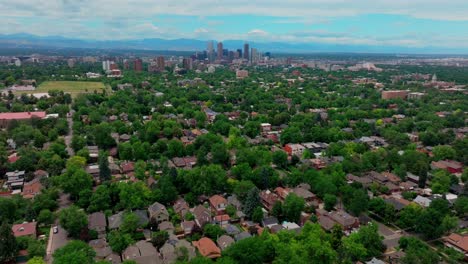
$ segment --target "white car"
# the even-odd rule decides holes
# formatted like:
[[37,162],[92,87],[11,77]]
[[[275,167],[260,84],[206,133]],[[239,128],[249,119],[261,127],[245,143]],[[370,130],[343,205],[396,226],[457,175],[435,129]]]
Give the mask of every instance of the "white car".
[[58,233],[58,227],[56,226],[54,227],[53,228],[53,232],[54,234]]

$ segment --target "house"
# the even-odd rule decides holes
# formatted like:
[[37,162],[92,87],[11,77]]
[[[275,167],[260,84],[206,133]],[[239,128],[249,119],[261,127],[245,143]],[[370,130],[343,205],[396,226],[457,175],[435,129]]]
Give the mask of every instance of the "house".
[[201,205],[199,205],[193,209],[193,214],[195,218],[195,222],[196,222],[198,226],[202,228],[205,224],[209,223],[212,221],[211,214],[210,210],[203,206]]
[[310,203],[317,199],[317,196],[308,190],[304,188],[300,187],[297,187],[293,189],[292,192],[298,196],[304,199],[306,203]]
[[184,218],[186,214],[190,211],[189,205],[182,197],[175,202],[173,206],[174,210],[177,214],[183,218]]
[[115,253],[111,253],[110,255],[105,258],[105,262],[106,261],[112,264],[118,264],[122,263],[122,261],[120,255],[119,255]]
[[221,251],[212,240],[206,237],[204,237],[197,241],[193,241],[192,243],[198,250],[202,256],[208,258],[213,259],[221,257]]
[[266,133],[266,132],[270,132],[271,131],[271,127],[272,127],[270,123],[261,123],[261,132]]
[[265,191],[261,191],[259,195],[260,197],[260,201],[265,209],[269,211],[271,211],[274,205],[279,199],[278,195],[269,191],[270,190],[263,190]]
[[21,121],[25,121],[33,119],[33,118],[42,119],[46,117],[46,112],[9,112],[5,113],[0,113],[0,129],[2,129],[7,128],[10,123],[14,120]]
[[337,211],[333,211],[329,213],[329,217],[342,226],[344,230],[350,230],[354,228],[358,228],[359,226],[359,221],[357,218],[350,215],[344,211],[343,210],[339,210]]
[[12,226],[12,230],[15,237],[29,236],[35,239],[37,236],[37,222],[25,222],[21,224],[16,224]]
[[161,222],[158,226],[158,229],[161,231],[167,231],[169,233],[173,233],[175,229],[172,223],[173,222],[166,221]]
[[[88,245],[92,247],[96,253],[96,260],[103,260],[107,258],[108,256],[112,254],[112,250],[105,239],[103,238],[98,239],[92,240],[88,242]],[[119,256],[119,260],[120,262],[120,258]]]
[[227,200],[223,197],[219,195],[214,195],[208,199],[212,210],[216,215],[220,215],[225,214],[225,210],[227,205]]
[[109,225],[108,226],[110,230],[117,229],[120,227],[123,222],[123,216],[124,212],[123,211],[108,217],[108,221]]
[[165,206],[157,202],[153,203],[148,209],[149,214],[151,219],[157,222],[158,223],[160,223],[164,221],[169,221],[169,214]]
[[274,192],[277,194],[281,201],[284,201],[288,195],[289,195],[290,191],[288,188],[278,187],[276,188],[275,188]]
[[237,211],[242,209],[242,205],[241,202],[240,202],[235,194],[232,195],[228,197],[227,196],[228,205],[231,205],[235,207]]
[[220,225],[222,227],[228,225],[230,221],[230,216],[226,214],[222,214],[224,215],[216,215],[214,218],[214,223]]
[[363,186],[367,188],[368,187],[372,184],[372,179],[366,176],[362,177],[356,176],[352,174],[348,174],[347,173],[346,178],[349,184],[350,183],[357,182],[362,184]]
[[243,231],[245,232],[240,232],[242,233],[237,234],[234,236],[235,240],[235,241],[239,241],[243,239],[248,238],[252,236],[248,231]]
[[318,218],[319,223],[324,229],[328,231],[332,229],[333,225],[337,224],[341,226],[345,231],[350,231],[355,228],[358,228],[360,224],[358,218],[352,216],[342,210],[328,212],[323,209],[317,209],[316,211]]
[[432,201],[428,198],[418,195],[413,201],[414,202],[418,204],[423,207],[429,207]]
[[394,174],[390,172],[382,172],[382,175],[388,179],[388,181],[396,185],[397,185],[401,182],[401,178]]
[[402,210],[412,202],[409,201],[401,198],[397,198],[395,197],[392,196],[384,198],[384,201],[388,204],[392,205],[397,212],[401,211]]
[[236,225],[228,224],[228,225],[224,227],[224,229],[228,235],[235,235],[240,233],[241,232],[237,226]]
[[452,248],[461,253],[465,256],[465,259],[468,258],[468,236],[467,234],[463,235],[452,233],[452,234],[448,236],[443,238],[444,242],[444,245],[447,247]]
[[126,248],[122,254],[123,261],[132,260],[139,264],[159,264],[164,262],[160,259],[157,251],[151,243],[144,241],[139,241],[134,245],[132,245]]
[[139,221],[138,220],[138,225],[142,227],[146,226],[149,222],[149,220],[148,215],[146,210],[135,210],[133,213],[138,217]]
[[263,227],[266,227],[271,228],[271,226],[277,225],[279,223],[277,218],[272,216],[268,217],[267,217],[262,220],[262,223],[261,223]]
[[386,178],[383,174],[373,171],[372,171],[367,174],[367,175],[374,181],[378,183],[383,185],[384,184],[388,181],[387,176]]
[[375,258],[370,259],[372,260],[366,262],[366,264],[386,264],[385,262],[374,257]]
[[288,155],[292,156],[294,155],[298,157],[301,157],[303,153],[306,148],[300,144],[297,144],[289,143],[284,146],[284,150],[288,153]]
[[121,164],[121,170],[123,174],[128,174],[134,172],[134,162],[126,162]]
[[23,187],[24,183],[25,171],[14,171],[12,172],[7,172],[5,175],[7,179],[6,184],[7,187],[11,190],[17,190],[21,191],[21,190]]
[[220,249],[223,250],[230,246],[231,244],[235,243],[234,239],[230,236],[226,235],[222,235],[217,239],[217,243]]
[[190,235],[191,235],[194,229],[196,224],[195,221],[183,221],[181,224],[181,229],[182,227],[185,236]]
[[431,169],[436,170],[436,169],[440,169],[448,171],[448,172],[453,174],[458,173],[462,173],[463,171],[463,164],[460,162],[449,160],[443,160],[439,161],[432,161],[431,164]]
[[43,187],[39,180],[34,180],[30,182],[24,184],[22,194],[23,198],[27,199],[31,199],[33,198],[40,193]]
[[99,235],[105,235],[107,225],[106,222],[106,218],[103,212],[97,212],[90,214],[88,217],[88,229],[96,231]]

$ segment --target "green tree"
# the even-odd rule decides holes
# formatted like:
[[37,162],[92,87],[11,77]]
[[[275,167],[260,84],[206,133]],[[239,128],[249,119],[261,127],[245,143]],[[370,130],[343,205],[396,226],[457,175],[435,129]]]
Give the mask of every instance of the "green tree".
[[99,175],[101,182],[105,182],[110,180],[111,178],[111,172],[109,167],[108,156],[107,152],[103,151],[101,151],[100,150],[98,159],[99,167]]
[[260,204],[259,190],[255,187],[251,189],[250,189],[245,200],[243,211],[249,218],[251,218],[256,207],[257,208],[261,203]]
[[256,207],[253,213],[252,214],[252,221],[256,222],[257,223],[261,223],[262,219],[263,221],[263,215],[264,217],[263,211],[261,207]]
[[219,225],[211,224],[207,224],[203,227],[203,231],[204,235],[214,240],[216,240],[216,239],[224,234],[225,234],[225,232]]
[[324,202],[325,206],[324,205],[325,210],[329,211],[333,210],[334,207],[337,201],[337,197],[335,195],[331,194],[325,194],[324,198]]
[[42,257],[34,257],[30,259],[29,259],[27,263],[28,264],[46,264],[46,263],[43,259]]
[[0,227],[0,262],[2,263],[6,263],[14,261],[15,259],[18,247],[17,248],[17,243],[10,225],[9,226],[5,220]]
[[285,199],[283,206],[283,212],[285,219],[291,222],[299,222],[301,213],[304,209],[305,205],[304,199],[300,197],[293,193],[290,193]]
[[81,231],[87,228],[88,222],[88,218],[86,214],[75,206],[71,206],[66,208],[61,211],[59,215],[59,219],[61,226],[67,230],[69,236],[75,238],[79,238]]
[[448,192],[450,188],[451,182],[450,174],[447,171],[443,170],[439,170],[434,173],[434,174],[433,178],[431,182],[431,188],[433,192],[433,193],[440,194],[444,194]]
[[152,234],[151,242],[155,248],[156,247],[159,250],[166,242],[169,238],[169,235],[167,231],[157,231]]
[[48,209],[44,209],[42,210],[41,210],[38,216],[38,220],[37,218],[38,223],[46,225],[50,225],[53,223],[54,219],[55,218],[53,213]]
[[288,163],[287,154],[283,151],[275,151],[272,156],[273,162],[276,165],[280,168],[287,168]]
[[93,212],[103,211],[107,210],[111,208],[111,200],[109,187],[106,185],[99,185],[96,189],[92,194],[90,198],[89,205],[87,211],[92,213]]
[[71,241],[63,247],[56,250],[53,256],[53,264],[75,264],[94,263],[94,258],[96,254],[94,250],[87,244],[82,241],[75,240]]
[[464,216],[468,215],[468,197],[464,196],[461,196],[455,201],[454,208],[458,214],[458,215],[463,216]]
[[116,230],[112,230],[108,235],[107,238],[109,242],[109,246],[111,247],[113,251],[118,253],[120,254],[130,245],[134,242],[131,235],[129,234],[122,233]]
[[439,160],[452,159],[456,157],[456,151],[450,146],[444,145],[440,145],[442,146],[435,146],[433,149],[434,159],[438,161]]
[[136,230],[138,227],[139,219],[137,215],[131,212],[127,213],[123,216],[123,221],[119,229],[121,232],[122,233],[129,234],[133,234]]

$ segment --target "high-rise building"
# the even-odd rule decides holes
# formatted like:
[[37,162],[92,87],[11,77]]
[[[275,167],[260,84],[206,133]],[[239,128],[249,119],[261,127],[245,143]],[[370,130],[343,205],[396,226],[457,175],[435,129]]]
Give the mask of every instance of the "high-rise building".
[[110,63],[112,63],[108,60],[102,62],[102,66],[104,71],[109,71],[110,69]]
[[156,67],[158,71],[164,71],[165,67],[165,58],[162,56],[160,56],[156,58]]
[[183,61],[183,68],[186,70],[192,70],[193,68],[193,62],[192,58],[184,58]]
[[249,45],[250,44],[246,43],[244,45],[244,52],[243,56],[244,54],[244,59],[250,60],[249,53]]
[[256,48],[252,48],[251,51],[251,62],[253,63],[257,63],[258,61],[258,56],[259,56],[258,52]]
[[135,59],[134,62],[134,71],[135,71],[139,72],[143,70],[143,63],[141,59]]
[[243,52],[242,54],[242,49],[237,49],[238,57],[238,58],[242,58],[242,56]]
[[214,50],[214,45],[213,41],[209,41],[207,45],[207,57],[210,62],[214,61],[215,57]]
[[217,59],[220,60],[223,58],[223,44],[222,42],[218,42],[217,47]]

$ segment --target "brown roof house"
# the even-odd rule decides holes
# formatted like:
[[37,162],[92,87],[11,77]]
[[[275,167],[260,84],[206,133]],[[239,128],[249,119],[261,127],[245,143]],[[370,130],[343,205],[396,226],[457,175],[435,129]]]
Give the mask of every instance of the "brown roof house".
[[175,212],[184,219],[185,216],[190,210],[189,204],[182,198],[180,198],[175,202],[173,207]]
[[202,228],[205,224],[210,223],[212,220],[211,214],[210,210],[201,205],[199,205],[193,209],[193,214],[195,218],[195,222],[196,222],[198,226]]
[[219,195],[214,195],[208,199],[212,210],[216,215],[221,215],[225,214],[225,210],[227,205],[227,200],[223,197]]
[[226,235],[222,235],[217,239],[217,243],[220,249],[223,250],[225,249],[232,244],[235,243],[234,239],[230,236]]
[[158,223],[160,223],[164,221],[169,221],[169,214],[165,206],[157,202],[153,203],[148,209],[149,215],[150,215],[150,219],[152,219]]
[[29,236],[33,238],[36,238],[37,236],[37,222],[25,222],[21,224],[16,224],[12,226],[12,230],[14,234],[15,237]]
[[105,236],[107,224],[105,214],[102,212],[97,212],[90,214],[88,217],[88,229],[93,230],[97,232],[99,237],[101,237]]
[[452,233],[452,234],[448,236],[443,238],[445,246],[452,248],[461,253],[464,254],[466,261],[468,258],[468,234],[460,235],[461,234]]
[[193,244],[198,250],[202,256],[213,259],[215,258],[219,258],[221,255],[221,251],[212,240],[206,237],[204,237],[200,239],[201,240],[191,242],[193,243]]

